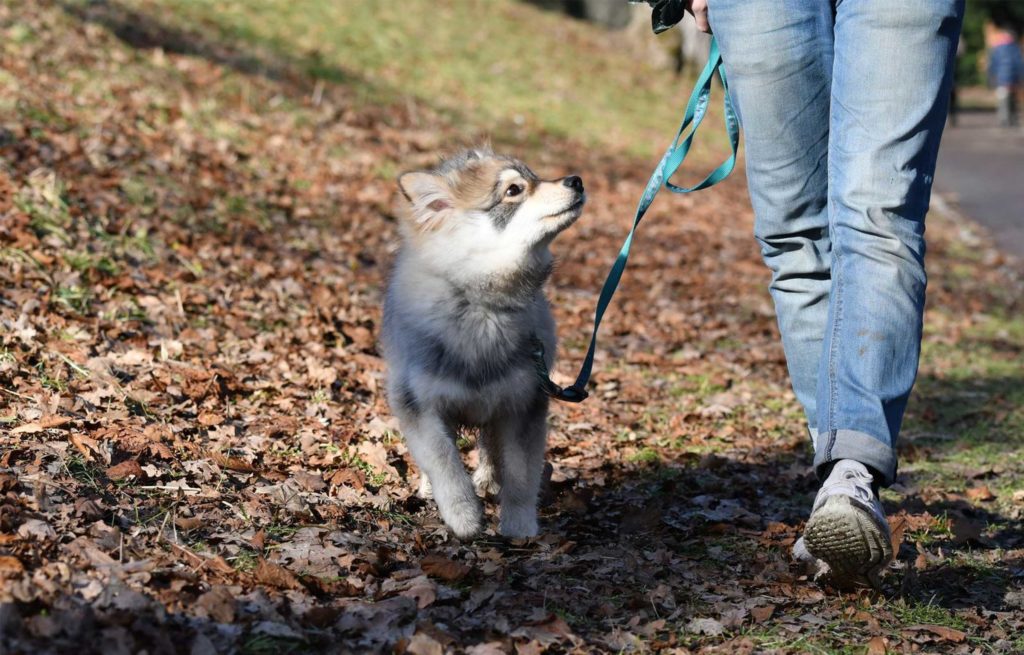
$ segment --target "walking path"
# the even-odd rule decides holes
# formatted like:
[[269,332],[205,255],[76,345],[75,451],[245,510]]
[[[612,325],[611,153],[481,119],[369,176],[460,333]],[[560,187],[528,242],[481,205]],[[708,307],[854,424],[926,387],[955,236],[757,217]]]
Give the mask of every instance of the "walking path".
[[976,220],[988,229],[1001,249],[1015,256],[1024,257],[1024,128],[1007,129],[998,127],[995,114],[991,112],[971,112],[960,114],[957,128],[947,126],[943,138],[936,175],[935,188],[941,194],[958,205],[964,214]]

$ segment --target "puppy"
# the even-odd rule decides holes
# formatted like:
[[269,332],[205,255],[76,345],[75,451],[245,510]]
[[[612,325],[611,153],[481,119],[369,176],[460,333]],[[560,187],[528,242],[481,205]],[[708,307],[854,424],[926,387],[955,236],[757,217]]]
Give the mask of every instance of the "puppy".
[[[433,169],[406,173],[397,180],[406,202],[400,224],[402,243],[387,290],[381,339],[388,370],[387,394],[412,456],[420,470],[420,496],[434,498],[445,523],[458,538],[470,538],[483,528],[483,509],[477,493],[497,495],[500,503],[499,534],[517,539],[538,534],[537,505],[546,445],[548,398],[541,388],[534,353],[541,344],[548,368],[552,365],[556,339],[553,318],[541,288],[553,269],[549,243],[579,218],[586,198],[580,176],[543,180],[521,162],[486,150],[471,150],[447,159]],[[478,428],[479,465],[472,478],[465,472],[456,443],[457,430],[462,427]]]

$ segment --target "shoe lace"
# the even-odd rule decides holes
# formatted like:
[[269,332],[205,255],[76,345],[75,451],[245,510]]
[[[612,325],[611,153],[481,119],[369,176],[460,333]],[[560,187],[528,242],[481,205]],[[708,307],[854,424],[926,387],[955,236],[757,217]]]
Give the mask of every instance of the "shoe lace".
[[859,499],[866,502],[871,502],[875,500],[875,497],[871,487],[873,480],[871,476],[856,470],[847,470],[843,472],[843,480],[848,481]]
[[851,495],[865,503],[870,504],[878,502],[872,488],[873,479],[871,475],[863,473],[854,469],[848,469],[841,472],[840,476],[831,478],[821,490],[815,504],[817,506],[825,497],[840,493]]

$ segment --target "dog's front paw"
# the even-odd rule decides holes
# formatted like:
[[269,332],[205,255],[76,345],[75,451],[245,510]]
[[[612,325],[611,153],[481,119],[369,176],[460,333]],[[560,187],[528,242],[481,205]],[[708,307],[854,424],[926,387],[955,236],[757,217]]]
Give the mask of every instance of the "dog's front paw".
[[470,539],[479,533],[483,527],[483,510],[481,505],[478,501],[474,502],[466,501],[456,503],[446,508],[439,508],[442,518],[451,531],[460,539]]
[[473,479],[474,485],[478,493],[484,496],[497,496],[500,490],[500,483],[498,482],[496,469],[492,466],[481,465],[473,474]]
[[536,508],[532,506],[507,507],[503,505],[500,510],[499,533],[506,538],[527,538],[536,536],[539,532]]
[[429,479],[425,473],[421,473],[417,493],[416,495],[421,499],[428,500],[433,498],[433,493],[432,486]]

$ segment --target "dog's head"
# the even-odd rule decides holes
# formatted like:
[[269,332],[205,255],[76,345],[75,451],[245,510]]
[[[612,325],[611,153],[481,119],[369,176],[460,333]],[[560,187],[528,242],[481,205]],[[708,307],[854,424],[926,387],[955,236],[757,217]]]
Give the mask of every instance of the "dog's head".
[[408,203],[403,228],[407,240],[423,249],[447,252],[449,257],[460,258],[486,259],[492,263],[496,273],[502,266],[522,265],[523,257],[537,250],[545,250],[550,241],[579,218],[586,198],[582,181],[577,175],[543,181],[522,162],[481,149],[464,152],[445,160],[434,169],[404,173],[397,181]]

